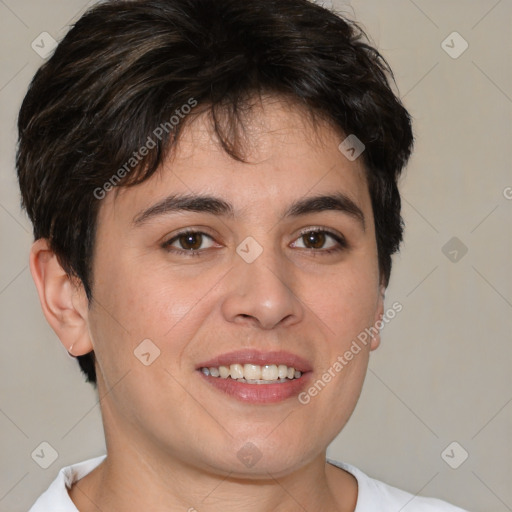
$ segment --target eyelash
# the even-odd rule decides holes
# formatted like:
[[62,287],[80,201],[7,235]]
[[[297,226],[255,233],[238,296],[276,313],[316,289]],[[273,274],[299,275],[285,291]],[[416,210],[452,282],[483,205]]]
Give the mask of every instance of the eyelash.
[[345,238],[340,234],[325,228],[316,227],[314,228],[308,228],[301,231],[299,236],[296,240],[301,238],[308,234],[313,233],[321,233],[325,234],[329,236],[337,242],[337,246],[330,249],[319,249],[305,248],[305,250],[316,256],[319,255],[327,255],[339,252],[345,250],[349,249],[349,245]]
[[204,235],[213,240],[213,237],[202,231],[189,230],[185,230],[178,233],[172,238],[162,244],[162,248],[166,250],[167,252],[187,256],[200,256],[203,250],[193,250],[177,249],[170,246],[181,237],[189,235],[195,235],[199,234]]
[[[339,244],[335,247],[330,249],[319,249],[307,248],[303,249],[315,256],[320,255],[327,255],[349,249],[349,245],[344,237],[337,233],[324,228],[308,228],[301,231],[297,240],[311,233],[323,233],[334,239]],[[213,237],[202,231],[189,230],[185,230],[178,233],[172,238],[162,244],[162,248],[171,253],[188,256],[199,256],[206,249],[193,250],[177,249],[172,247],[173,243],[183,236],[202,234],[213,240]]]

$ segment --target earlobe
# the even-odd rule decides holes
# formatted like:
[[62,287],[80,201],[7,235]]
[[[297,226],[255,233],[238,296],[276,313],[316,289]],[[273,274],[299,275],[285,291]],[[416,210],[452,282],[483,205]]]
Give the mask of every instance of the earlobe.
[[376,314],[374,320],[374,328],[379,331],[372,339],[370,346],[370,350],[376,350],[380,345],[381,340],[380,333],[380,329],[383,323],[382,320],[384,313],[384,306],[385,290],[386,290],[385,286],[381,285],[379,291],[379,296],[377,305]]
[[30,254],[30,269],[37,289],[43,312],[48,322],[55,332],[68,352],[74,356],[83,355],[93,350],[88,328],[87,301],[82,285],[78,286],[65,271],[60,264],[56,256],[50,248],[47,239],[39,239],[33,243]]

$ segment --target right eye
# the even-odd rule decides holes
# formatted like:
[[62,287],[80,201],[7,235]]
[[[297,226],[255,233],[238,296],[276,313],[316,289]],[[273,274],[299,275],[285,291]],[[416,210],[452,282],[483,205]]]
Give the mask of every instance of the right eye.
[[[179,233],[169,240],[163,243],[162,247],[168,251],[189,256],[197,255],[204,250],[211,248],[214,243],[213,238],[205,233],[198,231],[192,231],[188,230],[183,232]],[[204,244],[207,244],[205,248]]]

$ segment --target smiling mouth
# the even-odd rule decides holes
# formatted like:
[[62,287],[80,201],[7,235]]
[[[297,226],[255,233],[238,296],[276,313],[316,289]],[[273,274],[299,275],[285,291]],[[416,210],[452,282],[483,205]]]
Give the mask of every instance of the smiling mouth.
[[265,351],[250,349],[245,349],[220,355],[196,365],[196,372],[206,384],[226,395],[239,401],[252,404],[276,404],[297,396],[311,380],[312,370],[311,364],[305,359],[295,354],[285,351]]
[[203,367],[199,369],[205,376],[227,380],[232,380],[242,383],[259,385],[278,384],[283,384],[302,377],[302,372],[284,364],[269,364],[265,365],[249,364],[237,364],[227,366],[209,367]]

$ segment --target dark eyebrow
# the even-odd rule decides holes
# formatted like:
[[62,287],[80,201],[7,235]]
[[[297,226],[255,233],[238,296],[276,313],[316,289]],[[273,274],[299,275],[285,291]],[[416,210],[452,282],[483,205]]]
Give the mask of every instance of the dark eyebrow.
[[233,216],[234,214],[232,206],[228,203],[220,199],[210,196],[184,195],[172,195],[167,197],[143,211],[134,218],[133,224],[137,226],[142,224],[150,219],[154,217],[173,212],[188,211],[202,213],[202,212],[216,215]]
[[321,195],[302,199],[292,204],[285,212],[284,217],[294,216],[298,216],[325,211],[333,210],[343,212],[347,214],[360,222],[364,232],[365,230],[365,217],[360,207],[351,199],[343,193],[336,193],[329,195]]
[[[133,225],[138,226],[155,217],[174,212],[187,211],[233,217],[234,210],[231,204],[221,199],[212,196],[190,195],[171,195],[144,210],[133,219]],[[360,222],[364,232],[365,228],[365,218],[361,209],[347,195],[340,193],[329,195],[322,195],[301,199],[287,208],[281,218],[292,217],[333,210],[344,212]]]

